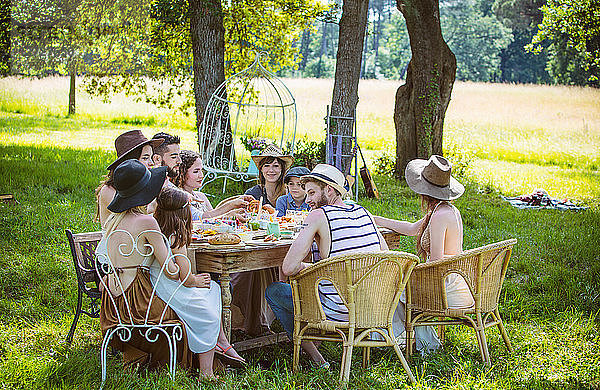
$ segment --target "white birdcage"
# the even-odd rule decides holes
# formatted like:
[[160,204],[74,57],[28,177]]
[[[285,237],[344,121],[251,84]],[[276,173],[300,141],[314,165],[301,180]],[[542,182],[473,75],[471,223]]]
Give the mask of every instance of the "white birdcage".
[[282,81],[264,67],[261,62],[269,60],[266,52],[257,53],[252,65],[223,82],[212,95],[206,108],[198,136],[199,150],[206,173],[203,182],[203,186],[219,178],[224,178],[223,192],[228,179],[247,182],[254,180],[258,173],[250,156],[259,153],[259,150],[248,151],[241,140],[245,137],[255,140],[260,139],[278,146],[287,153],[293,154],[297,121],[296,102],[290,91]]

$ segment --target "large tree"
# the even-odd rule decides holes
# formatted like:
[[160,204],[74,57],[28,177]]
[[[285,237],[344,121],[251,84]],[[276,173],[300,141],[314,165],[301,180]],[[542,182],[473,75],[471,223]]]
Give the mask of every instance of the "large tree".
[[581,84],[600,85],[600,0],[548,0],[546,5],[542,6],[543,19],[538,32],[534,37],[529,48],[535,52],[540,52],[544,47],[543,43],[549,43],[550,56],[547,66],[557,82],[571,84]]
[[441,31],[438,0],[397,0],[397,6],[405,18],[409,36],[412,56],[408,66],[405,84],[399,87],[396,94],[394,117],[396,132],[396,160],[395,172],[397,176],[403,176],[407,163],[414,158],[427,158],[432,154],[442,154],[442,138],[445,113],[449,103],[456,72],[456,58],[444,40]]

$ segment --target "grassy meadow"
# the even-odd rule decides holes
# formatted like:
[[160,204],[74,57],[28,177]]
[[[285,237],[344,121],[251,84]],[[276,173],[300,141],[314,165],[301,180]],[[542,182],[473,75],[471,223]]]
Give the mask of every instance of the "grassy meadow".
[[[456,203],[463,216],[466,249],[513,237],[517,239],[499,306],[516,353],[508,354],[496,329],[486,332],[493,366],[487,369],[481,362],[473,332],[461,327],[449,327],[444,349],[427,357],[415,356],[409,362],[421,389],[600,389],[600,217],[600,91],[586,88],[456,83],[446,121],[444,145],[467,166],[462,179],[468,190]],[[32,81],[9,78],[0,80],[0,193],[13,193],[20,204],[0,204],[0,389],[62,389],[99,387],[100,379],[99,352],[101,338],[97,321],[82,316],[71,347],[64,346],[76,300],[76,281],[64,228],[79,232],[97,230],[93,192],[114,157],[113,139],[123,131],[140,127],[148,137],[161,129],[182,135],[184,148],[196,148],[193,119],[119,96],[106,103],[78,93],[77,115],[66,119],[67,79],[53,78]],[[282,344],[245,354],[250,363],[246,369],[223,372],[219,384],[200,382],[179,369],[174,383],[164,371],[139,373],[122,369],[118,355],[110,358],[107,388],[126,389],[218,389],[336,389],[340,347],[326,342],[323,353],[332,364],[332,371],[314,370],[303,357],[301,372],[291,373],[291,344]],[[370,159],[393,148],[395,138],[392,119],[394,93],[399,83],[391,81],[361,81],[357,131]],[[323,135],[325,107],[329,102],[332,80],[285,80],[298,102],[298,133],[317,140]],[[353,360],[350,389],[393,389],[410,387],[399,363],[390,349],[373,350],[370,368],[362,370],[358,351]],[[420,215],[418,200],[404,183],[381,175],[375,177],[383,199],[359,201],[375,214],[413,221]],[[582,212],[513,209],[498,196],[530,192],[540,186],[556,197],[569,198],[589,207]],[[216,185],[209,189],[218,199],[243,190],[242,185],[231,185],[223,196]],[[414,253],[414,242],[406,237],[401,249]]]

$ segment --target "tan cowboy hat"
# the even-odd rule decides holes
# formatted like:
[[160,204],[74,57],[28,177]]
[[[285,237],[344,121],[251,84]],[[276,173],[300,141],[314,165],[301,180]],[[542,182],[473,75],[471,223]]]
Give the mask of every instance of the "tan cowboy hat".
[[269,144],[259,155],[251,156],[253,160],[257,167],[260,166],[260,162],[264,159],[268,157],[275,157],[280,159],[284,162],[285,166],[281,168],[284,173],[289,169],[295,159],[289,155],[283,155],[283,151],[280,148],[273,144]]
[[406,182],[410,188],[418,194],[427,195],[437,199],[446,201],[455,199],[461,196],[464,192],[464,186],[451,176],[451,163],[443,157],[438,155],[432,155],[428,160],[420,159],[416,159],[409,162],[406,168],[405,173]]
[[148,140],[140,130],[133,130],[120,134],[115,140],[115,147],[117,154],[117,159],[107,167],[107,170],[114,170],[119,164],[127,159],[129,153],[138,148],[141,148],[146,145],[151,145],[153,149],[162,144],[165,140],[161,139],[154,139]]
[[311,172],[307,175],[302,176],[300,180],[303,184],[309,179],[314,179],[322,182],[336,189],[341,195],[343,197],[347,194],[348,190],[344,187],[346,180],[343,174],[340,170],[333,166],[328,164],[317,164]]

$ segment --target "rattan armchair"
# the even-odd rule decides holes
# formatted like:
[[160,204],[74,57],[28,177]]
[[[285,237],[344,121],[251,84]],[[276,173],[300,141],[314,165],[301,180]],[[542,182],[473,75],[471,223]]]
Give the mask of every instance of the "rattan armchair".
[[[392,318],[401,294],[404,289],[414,267],[419,259],[415,256],[407,253],[387,251],[385,252],[357,254],[336,256],[319,262],[290,278],[294,308],[294,333],[293,338],[294,346],[293,369],[297,371],[299,364],[300,343],[307,340],[320,341],[334,341],[343,343],[343,351],[340,374],[340,382],[347,382],[349,378],[353,347],[363,347],[363,368],[368,364],[370,347],[390,346],[394,348],[410,380],[414,385],[415,379],[393,335],[392,326]],[[350,319],[346,322],[334,322],[326,319],[319,297],[318,285],[321,280],[331,281],[348,308]],[[384,340],[371,340],[372,331],[378,333]]]
[[[469,250],[446,259],[419,264],[414,269],[407,289],[406,320],[407,356],[411,355],[415,326],[436,325],[440,326],[460,324],[470,326],[475,330],[477,341],[483,361],[489,366],[490,360],[485,334],[485,328],[497,325],[508,350],[512,353],[513,350],[498,310],[498,303],[501,290],[513,246],[517,243],[516,238]],[[445,284],[445,277],[454,273],[461,275],[465,280],[473,296],[474,305],[467,308],[448,308]]]

